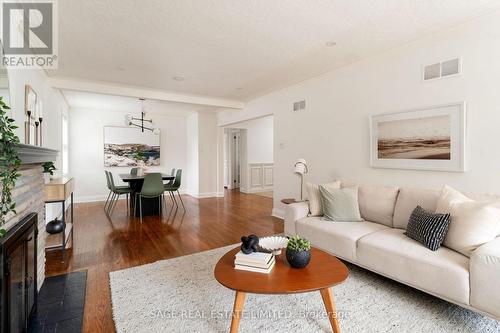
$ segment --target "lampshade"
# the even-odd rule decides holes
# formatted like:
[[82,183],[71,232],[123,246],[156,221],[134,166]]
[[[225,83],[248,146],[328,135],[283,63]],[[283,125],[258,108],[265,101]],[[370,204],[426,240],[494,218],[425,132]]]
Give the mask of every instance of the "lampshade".
[[297,174],[304,174],[308,172],[307,163],[304,159],[298,159],[295,164],[295,167],[294,172]]

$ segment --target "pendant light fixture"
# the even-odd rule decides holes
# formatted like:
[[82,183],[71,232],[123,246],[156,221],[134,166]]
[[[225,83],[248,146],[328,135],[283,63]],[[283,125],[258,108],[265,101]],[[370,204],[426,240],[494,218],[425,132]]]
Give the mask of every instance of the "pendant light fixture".
[[[145,99],[144,98],[140,98],[141,104],[141,117],[139,118],[133,117],[132,115],[128,114],[125,116],[125,120],[126,126],[136,127],[140,129],[143,133],[146,130],[151,131],[153,134],[158,135],[160,131],[158,128],[153,128],[153,121],[154,120],[145,118],[146,117],[146,113],[144,109],[144,103]],[[148,127],[143,124],[146,123],[150,123],[152,127]]]

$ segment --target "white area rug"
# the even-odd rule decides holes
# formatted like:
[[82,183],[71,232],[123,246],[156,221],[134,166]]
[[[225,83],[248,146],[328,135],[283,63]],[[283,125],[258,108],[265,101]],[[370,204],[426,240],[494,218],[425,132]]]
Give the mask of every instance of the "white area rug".
[[[234,246],[209,251],[110,273],[110,280],[114,321],[118,332],[229,332],[231,312],[234,300],[234,292],[218,284],[213,275],[213,268],[220,257]],[[347,281],[333,289],[342,331],[349,332],[500,332],[500,323],[354,266],[349,264],[350,276]],[[319,292],[294,295],[262,295],[248,294],[245,304],[245,312],[240,324],[240,332],[332,332]]]

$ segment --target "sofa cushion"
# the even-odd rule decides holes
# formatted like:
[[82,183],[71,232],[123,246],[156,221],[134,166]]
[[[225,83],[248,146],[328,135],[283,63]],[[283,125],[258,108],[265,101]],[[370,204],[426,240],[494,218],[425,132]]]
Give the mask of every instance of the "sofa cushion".
[[438,199],[442,191],[438,190],[434,190],[410,188],[400,188],[395,207],[393,223],[393,227],[401,229],[406,229],[411,214],[416,207],[420,206],[424,209],[430,212],[435,212]]
[[389,228],[380,224],[366,221],[362,222],[335,222],[323,220],[319,217],[307,217],[297,221],[296,226],[296,230],[297,234],[309,240],[314,245],[335,255],[352,262],[356,262],[356,242],[362,237],[374,232]]
[[356,187],[337,189],[329,188],[322,185],[319,186],[324,217],[328,220],[342,222],[350,222],[348,221],[358,222],[362,221],[360,214],[358,200],[358,188]]
[[451,223],[443,244],[448,247],[469,257],[475,249],[484,244],[493,240],[500,234],[500,214],[499,203],[495,203],[475,201],[467,197],[449,186],[445,186],[438,202],[436,212],[441,213],[451,213]]
[[379,223],[392,227],[393,225],[393,220],[394,210],[398,193],[398,188],[390,186],[377,186],[361,185],[359,188],[359,205],[362,218],[368,221]]
[[[310,183],[306,183],[307,195],[308,193],[309,207],[311,216],[322,216],[323,212],[320,192],[319,187],[321,185],[316,184]],[[341,181],[335,181],[325,184],[320,184],[329,189],[335,189],[333,188],[339,189],[341,185]]]
[[369,269],[441,297],[463,304],[469,305],[469,258],[459,253],[444,247],[440,248],[436,251],[432,251],[404,235],[405,230],[397,229],[389,229],[376,232],[361,238],[358,242],[357,257],[359,263]]

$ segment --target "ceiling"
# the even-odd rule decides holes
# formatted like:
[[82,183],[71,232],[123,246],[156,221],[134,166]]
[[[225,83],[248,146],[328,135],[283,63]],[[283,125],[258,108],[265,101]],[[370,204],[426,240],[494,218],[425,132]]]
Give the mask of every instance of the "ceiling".
[[[451,27],[480,15],[500,8],[500,1],[484,0],[325,0],[151,0],[147,1],[127,0],[59,0],[59,70],[49,71],[50,76],[68,77],[86,80],[95,80],[163,90],[244,100],[301,81],[439,30]],[[183,77],[184,81],[177,81],[172,77]],[[327,47],[327,42],[333,42],[337,45]]]
[[[69,90],[61,90],[68,104],[71,108],[94,109],[105,111],[116,111],[133,113],[137,113],[141,111],[141,101],[137,98],[85,92],[81,92]],[[159,114],[173,116],[186,117],[195,112],[211,112],[217,109],[213,107],[203,106],[191,104],[152,100],[144,100],[144,110],[149,113]]]

